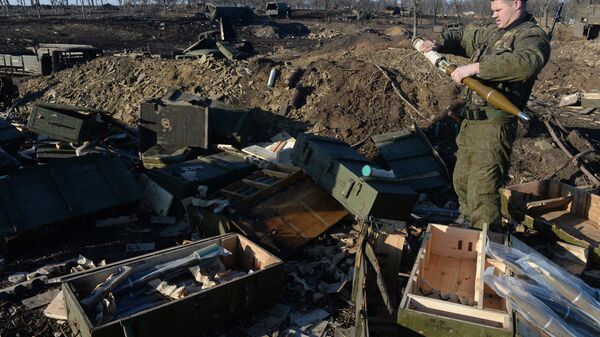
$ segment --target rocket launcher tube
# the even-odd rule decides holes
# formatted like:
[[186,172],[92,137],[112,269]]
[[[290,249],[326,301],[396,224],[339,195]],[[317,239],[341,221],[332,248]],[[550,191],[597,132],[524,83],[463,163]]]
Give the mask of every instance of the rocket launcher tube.
[[[462,79],[462,83],[474,91],[485,100],[493,106],[506,112],[514,115],[525,121],[529,121],[530,119],[528,115],[517,107],[500,92],[490,87],[485,85],[478,80],[472,77],[466,77]],[[424,56],[435,66],[449,75],[458,67],[451,63],[434,50],[424,53]],[[415,38],[413,41],[413,46],[418,52],[424,41],[422,38]]]
[[498,295],[504,298],[511,303],[514,309],[522,314],[529,322],[547,333],[553,337],[582,337],[582,335],[573,330],[548,307],[541,301],[534,296],[518,288],[513,288],[502,279],[493,275],[493,267],[489,267],[484,273],[484,282]]
[[567,325],[567,327],[575,331],[584,336],[591,337],[600,336],[600,325],[563,297],[542,286],[533,284],[521,279],[505,275],[501,275],[496,277],[498,281],[504,283],[508,289],[519,289],[534,296],[555,312]]
[[600,324],[600,303],[597,299],[597,291],[581,281],[569,276],[561,268],[557,267],[538,254],[530,254],[520,259],[518,262],[529,276],[535,280],[538,284],[543,285],[549,289],[554,289],[561,295],[576,306],[583,312]]

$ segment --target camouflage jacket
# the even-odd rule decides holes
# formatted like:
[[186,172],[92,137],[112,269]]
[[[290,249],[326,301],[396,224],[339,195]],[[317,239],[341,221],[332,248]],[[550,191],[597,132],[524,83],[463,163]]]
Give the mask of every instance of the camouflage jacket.
[[[480,72],[477,76],[484,84],[496,88],[518,107],[524,109],[531,93],[533,85],[538,75],[549,59],[550,53],[550,44],[545,32],[538,26],[535,19],[527,13],[505,29],[499,29],[495,24],[480,29],[449,30],[443,33],[437,38],[442,47],[439,51],[443,53],[450,53],[470,57],[472,63],[480,62]],[[474,111],[483,110],[488,114],[489,118],[508,116],[508,114],[491,106],[475,93],[468,89],[465,109]]]

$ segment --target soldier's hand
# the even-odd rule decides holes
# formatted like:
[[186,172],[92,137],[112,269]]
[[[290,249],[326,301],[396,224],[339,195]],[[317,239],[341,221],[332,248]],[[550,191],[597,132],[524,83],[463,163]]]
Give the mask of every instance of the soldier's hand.
[[457,67],[451,74],[452,79],[458,84],[461,84],[463,79],[470,76],[477,75],[479,72],[479,63],[472,63],[474,64],[470,64],[462,66]]
[[423,40],[425,41],[421,44],[420,51],[420,52],[425,53],[433,50],[435,51],[439,50],[441,46],[437,41],[431,40]]

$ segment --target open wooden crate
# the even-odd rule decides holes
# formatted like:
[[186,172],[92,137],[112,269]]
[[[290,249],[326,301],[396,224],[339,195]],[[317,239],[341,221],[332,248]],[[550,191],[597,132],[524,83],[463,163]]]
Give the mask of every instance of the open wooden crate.
[[501,190],[502,200],[502,209],[504,214],[511,217],[517,221],[521,221],[527,226],[566,242],[582,247],[589,248],[592,253],[591,259],[597,263],[600,259],[600,251],[598,247],[600,240],[600,196],[592,194],[569,185],[553,180],[545,180],[536,182],[510,186]]
[[[240,234],[227,234],[192,243],[159,251],[111,264],[70,279],[63,283],[63,289],[68,317],[75,334],[84,337],[125,337],[140,336],[149,337],[169,336],[188,337],[196,336],[219,325],[243,315],[250,314],[272,303],[282,294],[284,286],[283,262]],[[89,294],[96,285],[102,282],[111,274],[116,272],[120,266],[128,266],[137,271],[151,270],[154,266],[188,256],[197,250],[216,243],[229,251],[233,254],[221,258],[225,268],[246,271],[246,275],[188,295],[180,299],[163,301],[159,303],[117,318],[104,324],[96,326],[80,304],[80,300]],[[121,302],[117,297],[117,311]]]
[[[505,266],[498,262],[485,256],[485,243],[486,237],[482,231],[434,224],[430,224],[425,235],[400,305],[398,316],[398,323],[420,334],[427,336],[513,336],[512,313],[507,303],[484,284],[482,276],[486,267],[494,266],[496,273],[505,272]],[[439,294],[451,298],[444,301]],[[421,289],[433,290],[429,293]]]

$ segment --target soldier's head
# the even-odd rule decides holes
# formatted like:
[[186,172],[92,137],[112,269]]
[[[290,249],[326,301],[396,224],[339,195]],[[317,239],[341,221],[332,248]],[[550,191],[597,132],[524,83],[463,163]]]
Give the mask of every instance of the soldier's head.
[[492,16],[495,20],[495,24],[502,29],[507,27],[516,20],[521,17],[525,11],[526,5],[526,0],[491,0],[491,8],[493,12]]

